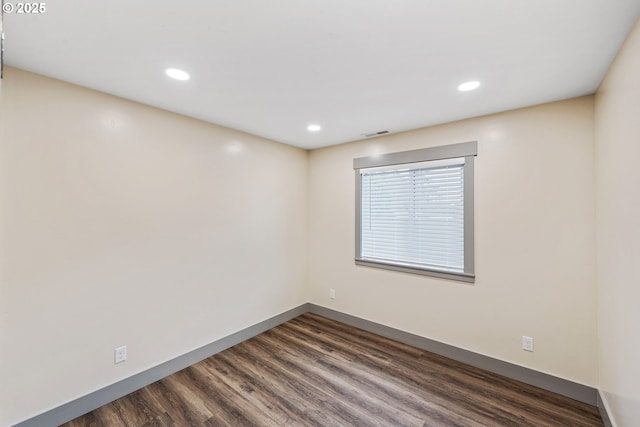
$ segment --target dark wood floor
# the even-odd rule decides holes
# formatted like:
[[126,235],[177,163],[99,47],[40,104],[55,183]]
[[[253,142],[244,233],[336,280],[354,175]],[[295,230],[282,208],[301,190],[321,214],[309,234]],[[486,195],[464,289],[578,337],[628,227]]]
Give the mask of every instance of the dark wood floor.
[[596,408],[483,370],[466,365],[315,315],[308,313],[299,317],[70,422],[66,426],[334,426],[603,426]]

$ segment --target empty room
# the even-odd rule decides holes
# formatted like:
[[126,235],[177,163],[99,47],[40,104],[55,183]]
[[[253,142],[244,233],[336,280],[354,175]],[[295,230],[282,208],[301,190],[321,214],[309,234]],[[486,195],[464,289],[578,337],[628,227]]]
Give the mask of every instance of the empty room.
[[640,169],[634,162],[640,155],[640,0],[427,0],[267,1],[66,0],[32,3],[2,1],[2,78],[0,82],[0,426],[548,426],[640,426]]

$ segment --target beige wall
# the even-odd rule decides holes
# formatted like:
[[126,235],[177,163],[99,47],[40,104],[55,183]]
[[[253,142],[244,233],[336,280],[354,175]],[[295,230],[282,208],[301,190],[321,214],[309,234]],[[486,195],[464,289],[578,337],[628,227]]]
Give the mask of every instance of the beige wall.
[[598,275],[598,312],[600,383],[603,397],[610,414],[618,426],[634,426],[640,424],[640,320],[640,168],[637,163],[640,158],[640,22],[638,22],[620,52],[597,93],[595,129],[596,141]]
[[[12,424],[76,398],[306,302],[303,283],[306,269],[307,151],[301,150],[13,69],[6,69],[0,100],[0,229],[2,245],[0,255],[0,425]],[[128,361],[116,367],[112,359],[115,346],[128,345]]]
[[[311,302],[479,353],[592,386],[597,386],[596,330],[594,146],[593,139],[593,96],[550,104],[322,149],[311,152],[309,179],[310,209],[309,281]],[[354,174],[351,161],[357,157],[462,142],[477,139],[479,152],[475,165],[476,284],[469,284],[354,265]],[[535,353],[521,351],[521,335],[535,337]],[[328,299],[330,287],[336,289],[336,300]]]

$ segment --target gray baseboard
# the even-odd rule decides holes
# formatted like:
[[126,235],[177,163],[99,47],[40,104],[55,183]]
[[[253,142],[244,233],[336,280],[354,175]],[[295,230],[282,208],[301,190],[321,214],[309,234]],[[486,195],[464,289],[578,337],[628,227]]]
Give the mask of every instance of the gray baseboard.
[[309,311],[308,304],[303,304],[299,306],[204,346],[137,374],[36,416],[18,424],[14,427],[47,427],[56,426],[67,422],[135,391],[222,351]]
[[610,418],[603,400],[600,391],[598,391],[597,396],[597,406],[605,427],[613,427],[613,424]]
[[306,303],[171,360],[55,408],[17,424],[16,427],[48,427],[62,424],[100,407],[224,350],[307,312],[313,313],[392,339],[477,367],[514,379],[599,407],[607,427],[611,425],[597,390],[593,388],[469,351],[337,311],[310,303]]
[[309,311],[316,314],[407,344],[461,362],[477,367],[550,391],[557,393],[594,406],[597,404],[597,389],[560,378],[507,362],[496,359],[426,338],[357,317],[314,304],[309,304]]

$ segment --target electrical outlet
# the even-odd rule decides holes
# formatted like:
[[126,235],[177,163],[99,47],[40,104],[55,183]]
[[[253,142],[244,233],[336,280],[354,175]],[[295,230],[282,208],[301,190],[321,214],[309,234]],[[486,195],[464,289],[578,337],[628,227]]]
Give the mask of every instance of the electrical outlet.
[[334,299],[336,298],[336,294],[335,289],[330,289],[329,294],[330,299]]
[[114,352],[114,363],[117,364],[123,362],[127,359],[127,348],[126,346],[122,346],[117,348],[116,348]]
[[533,352],[534,350],[534,339],[531,337],[526,336],[522,336],[522,349],[526,351]]

